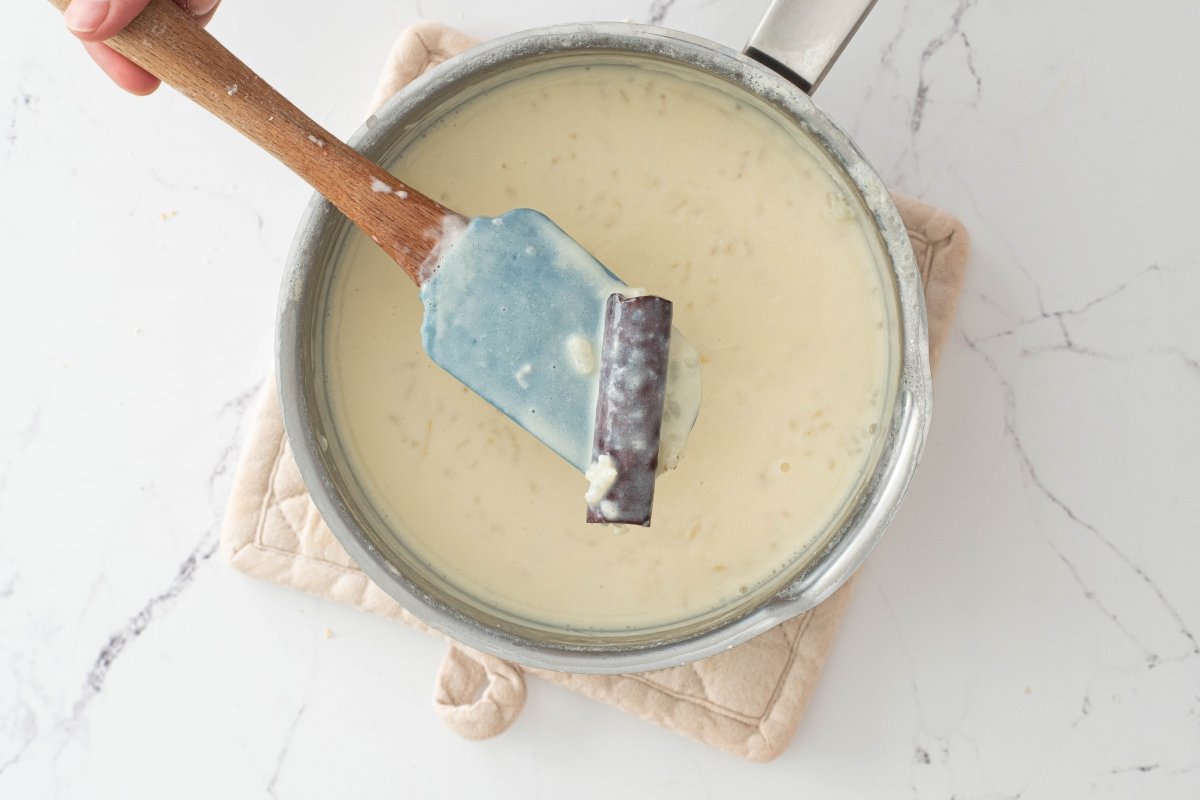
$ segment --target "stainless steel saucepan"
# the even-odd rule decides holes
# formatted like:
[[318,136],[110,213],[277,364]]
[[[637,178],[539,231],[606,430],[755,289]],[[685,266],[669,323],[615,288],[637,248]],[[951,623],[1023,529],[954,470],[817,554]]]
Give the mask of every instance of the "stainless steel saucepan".
[[775,0],[743,54],[683,33],[643,25],[608,23],[562,25],[528,31],[488,42],[444,63],[403,90],[367,121],[349,143],[374,161],[385,164],[408,141],[459,104],[519,72],[556,66],[572,59],[668,62],[677,69],[702,74],[772,112],[817,146],[873,226],[894,293],[890,323],[896,357],[891,423],[879,432],[882,441],[866,478],[817,547],[803,554],[779,576],[730,605],[667,629],[593,634],[522,624],[457,591],[405,549],[403,532],[383,530],[339,453],[322,381],[322,333],[332,266],[350,223],[326,201],[316,196],[304,215],[289,261],[278,319],[277,368],[286,428],[302,475],[321,513],[344,547],[371,578],[420,619],[467,645],[530,666],[589,673],[615,673],[664,668],[719,653],[819,604],[848,579],[877,542],[895,512],[915,470],[928,430],[932,395],[923,293],[911,246],[902,221],[883,183],[850,139],[809,97],[875,0]]

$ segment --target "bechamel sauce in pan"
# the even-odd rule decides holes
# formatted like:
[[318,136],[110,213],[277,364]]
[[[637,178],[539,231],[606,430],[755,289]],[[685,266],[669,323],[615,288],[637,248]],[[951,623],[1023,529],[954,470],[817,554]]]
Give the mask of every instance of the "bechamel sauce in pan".
[[431,362],[420,347],[421,303],[409,278],[360,232],[352,231],[331,284],[325,340],[327,393],[342,456],[381,515],[414,553],[461,590],[510,615],[541,625],[604,630],[651,627],[688,618],[735,600],[784,569],[828,527],[871,467],[891,409],[896,357],[889,331],[891,291],[873,230],[810,148],[765,112],[708,81],[691,80],[667,68],[615,64],[562,67],[515,79],[471,100],[416,138],[389,168],[419,190],[468,215],[497,215],[517,206],[542,210],[627,283],[673,300],[676,324],[701,354],[704,393],[699,419],[678,467],[658,480],[652,526],[623,533],[584,522],[586,478]]

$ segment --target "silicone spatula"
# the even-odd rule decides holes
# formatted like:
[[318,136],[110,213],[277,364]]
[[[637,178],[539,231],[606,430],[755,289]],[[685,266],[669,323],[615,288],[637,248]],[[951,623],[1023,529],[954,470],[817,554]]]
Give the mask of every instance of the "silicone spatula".
[[[407,185],[336,138],[295,107],[169,0],[152,0],[142,14],[106,44],[223,120],[302,177],[385,250],[420,288],[426,314],[421,336],[432,359],[583,472],[592,467],[605,307],[610,294],[637,295],[544,215],[522,208],[499,217],[467,219]],[[678,332],[672,330],[661,423],[641,428],[658,434],[659,459],[637,461],[659,470],[673,467],[700,409],[699,357]],[[624,396],[617,392],[618,414],[607,404],[607,419],[629,418],[647,410],[635,407],[619,408]],[[70,0],[49,0],[62,11]],[[633,439],[645,447],[645,436]]]

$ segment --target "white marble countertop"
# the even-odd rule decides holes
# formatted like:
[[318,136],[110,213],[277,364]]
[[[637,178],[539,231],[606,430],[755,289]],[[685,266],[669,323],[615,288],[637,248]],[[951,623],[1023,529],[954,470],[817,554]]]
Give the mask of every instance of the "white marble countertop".
[[[973,258],[957,324],[940,367],[935,424],[922,469],[896,523],[868,564],[810,711],[789,751],[769,765],[745,763],[535,680],[524,716],[503,736],[477,744],[458,739],[433,715],[429,693],[444,645],[398,625],[238,575],[213,553],[248,404],[271,362],[275,289],[308,190],[298,179],[169,90],[138,100],[107,86],[44,2],[9,3],[0,33],[0,348],[0,798],[616,796],[1034,798],[1200,797],[1200,314],[1200,209],[1193,183],[1200,177],[1199,4],[1184,0],[1139,4],[882,0],[817,96],[894,187],[956,212],[973,232]],[[604,0],[556,2],[228,0],[212,30],[329,129],[347,136],[357,125],[388,47],[403,27],[427,15],[486,38],[534,25],[591,18],[650,20],[741,47],[766,0]]]

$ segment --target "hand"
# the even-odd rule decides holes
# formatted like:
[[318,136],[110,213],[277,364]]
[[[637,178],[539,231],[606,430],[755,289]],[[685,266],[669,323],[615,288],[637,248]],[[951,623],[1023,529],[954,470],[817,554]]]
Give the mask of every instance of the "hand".
[[[160,83],[158,79],[109,48],[104,42],[126,27],[148,4],[150,0],[72,0],[64,15],[68,29],[83,42],[84,48],[105,73],[120,87],[136,95],[146,95],[152,93]],[[206,25],[221,0],[175,0],[176,4],[193,15],[199,24]]]

